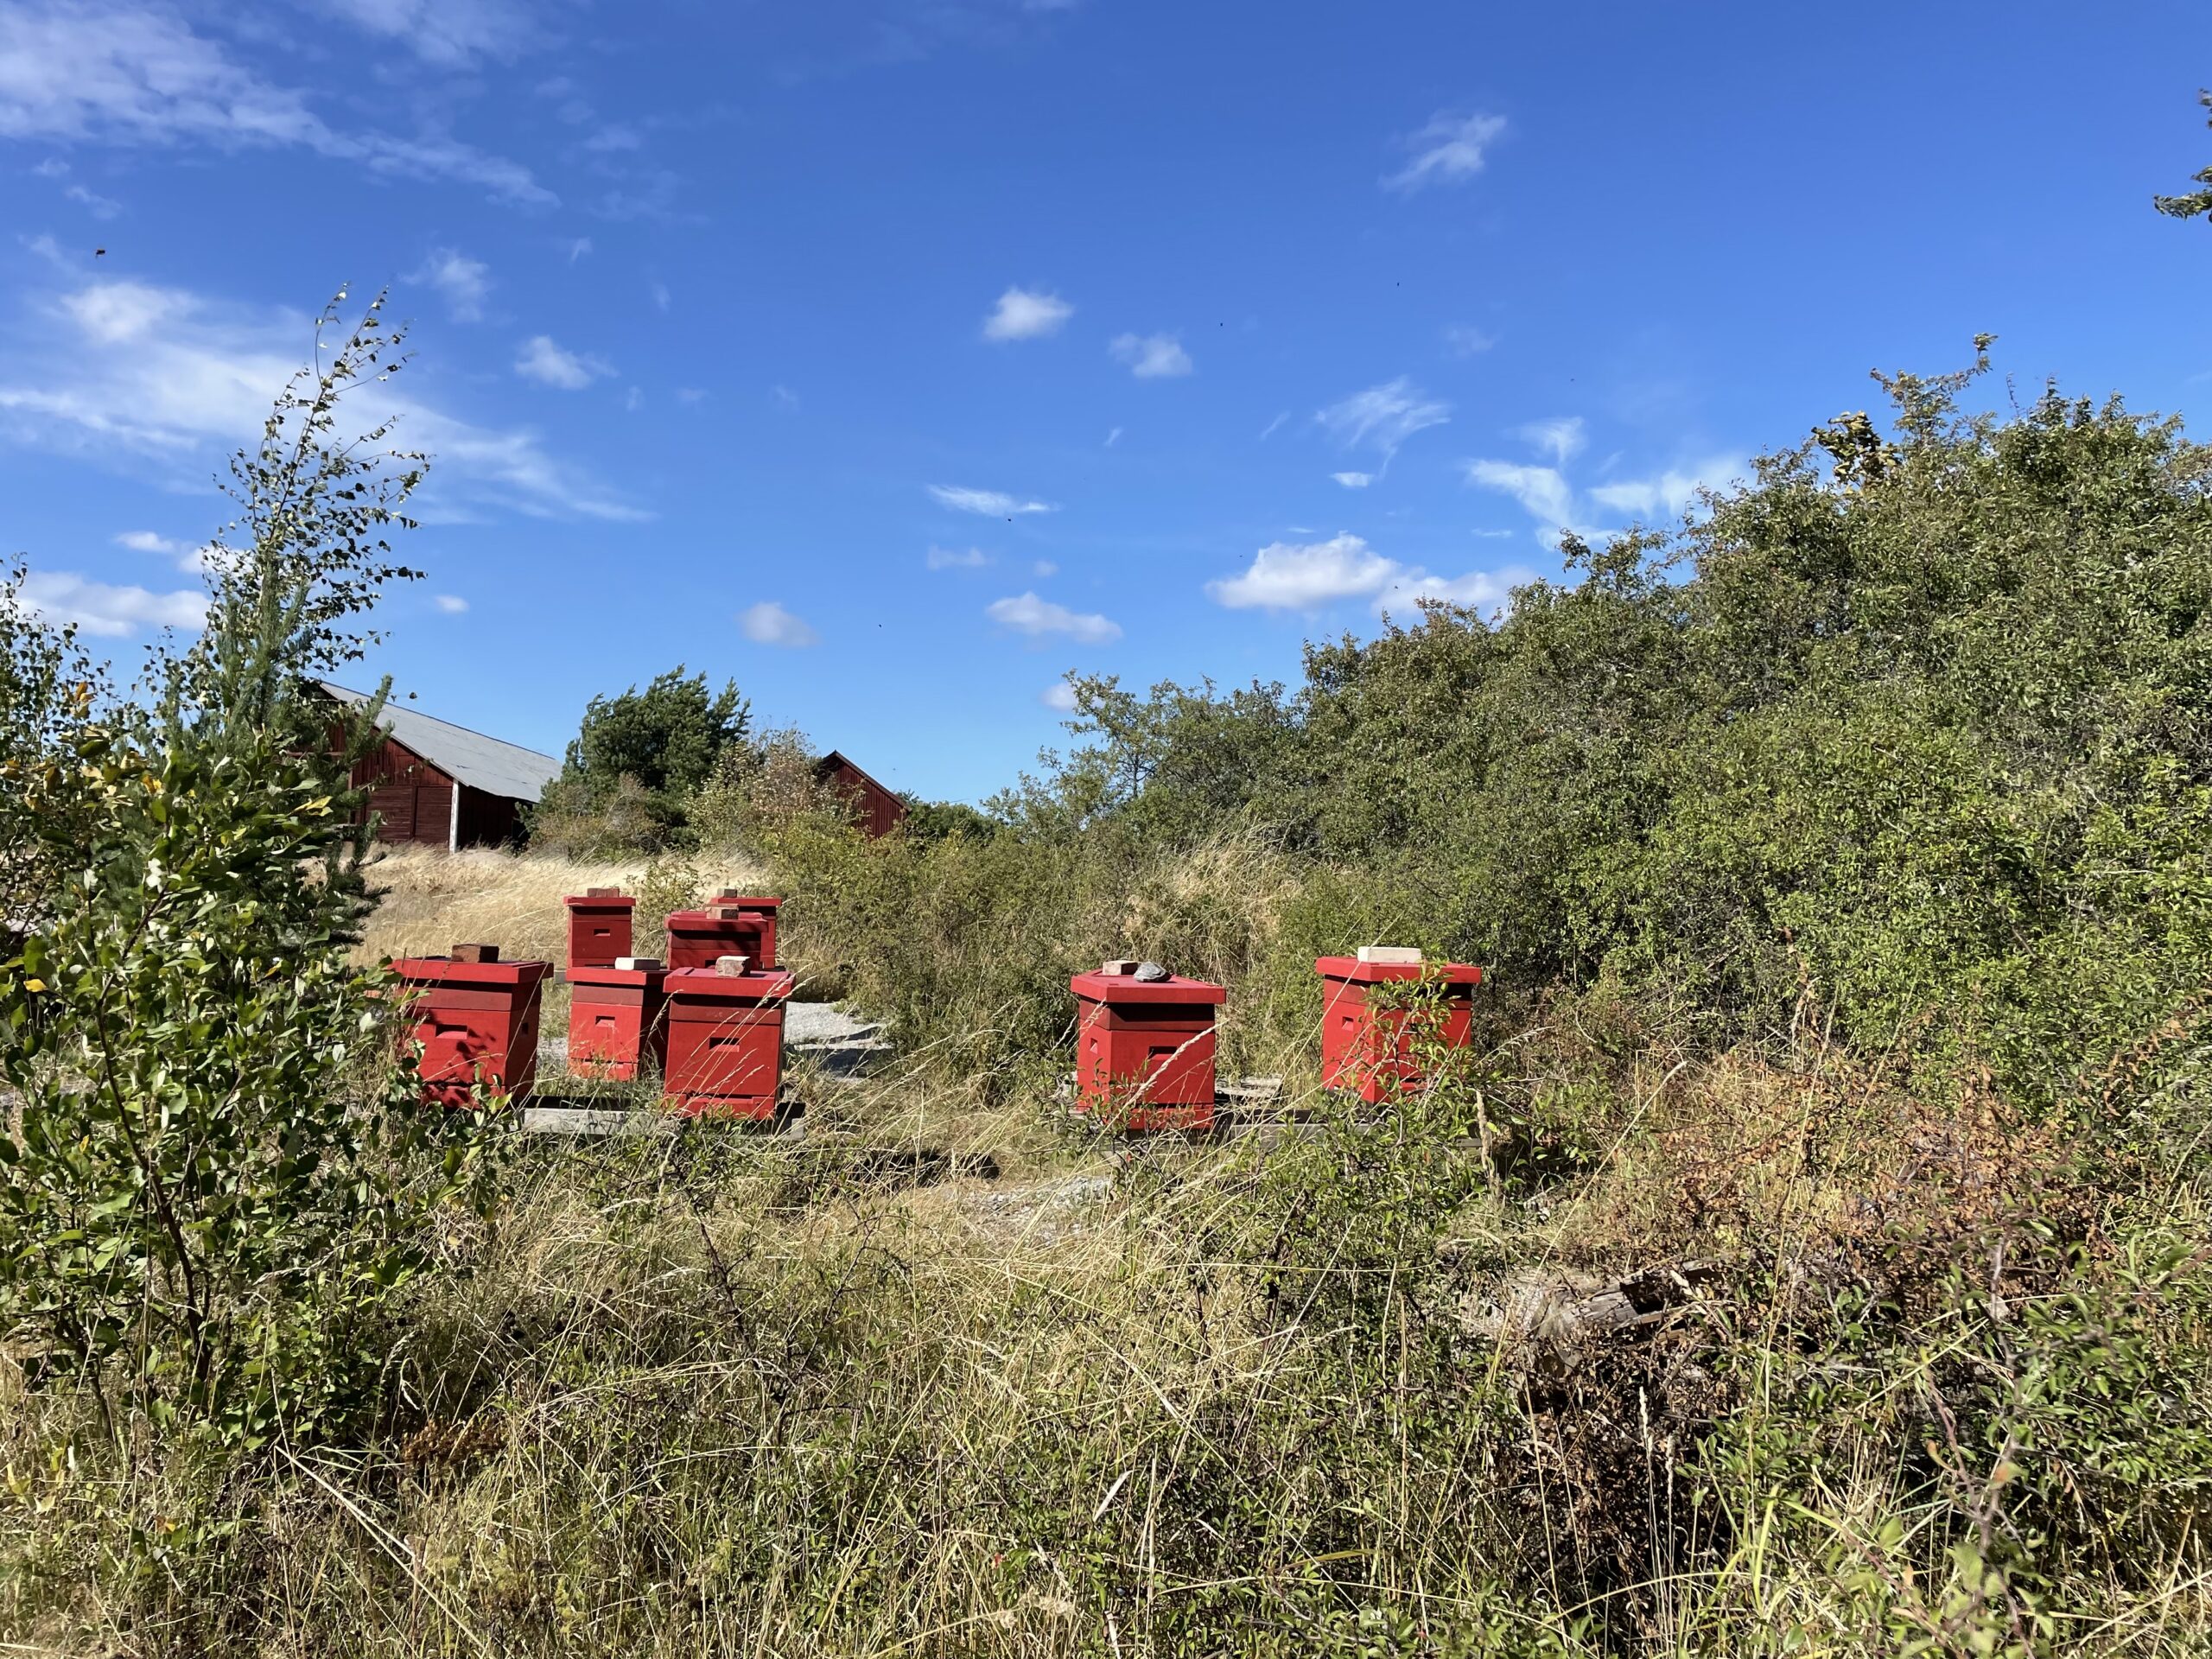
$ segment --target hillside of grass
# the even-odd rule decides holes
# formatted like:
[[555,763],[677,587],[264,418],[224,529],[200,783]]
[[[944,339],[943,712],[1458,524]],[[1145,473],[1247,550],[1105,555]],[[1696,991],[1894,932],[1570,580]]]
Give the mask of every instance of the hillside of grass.
[[[110,761],[43,774],[46,862],[17,865],[57,917],[6,969],[12,1196],[0,1211],[11,1344],[0,1368],[0,1628],[38,1651],[880,1655],[2202,1654],[2212,1638],[2212,1141],[2204,1027],[2212,946],[2212,457],[2171,424],[2050,394],[1999,417],[1961,413],[1967,376],[1891,381],[1892,416],[1829,426],[1681,526],[1584,546],[1497,620],[1439,605],[1368,639],[1314,644],[1297,687],[1077,684],[1074,741],[979,812],[921,812],[909,834],[868,841],[791,765],[748,754],[606,819],[580,782],[550,840],[611,858],[628,822],[654,838],[629,864],[513,855],[340,856],[336,799],[306,775],[250,791],[152,727],[124,739],[65,707],[46,741]],[[785,897],[785,932],[810,988],[885,1023],[897,1057],[861,1077],[797,1063],[804,1137],[711,1131],[567,1142],[415,1113],[360,967],[400,944],[489,937],[522,955],[557,949],[561,893],[619,879],[649,915],[737,873]],[[1141,955],[1224,983],[1224,1070],[1281,1077],[1282,1096],[1203,1139],[1103,1135],[1065,1109],[1072,969]],[[1315,957],[1374,941],[1485,965],[1471,1047],[1426,1054],[1429,1086],[1374,1110],[1319,1090]],[[81,833],[118,880],[53,883]],[[229,899],[183,906],[176,869]]]

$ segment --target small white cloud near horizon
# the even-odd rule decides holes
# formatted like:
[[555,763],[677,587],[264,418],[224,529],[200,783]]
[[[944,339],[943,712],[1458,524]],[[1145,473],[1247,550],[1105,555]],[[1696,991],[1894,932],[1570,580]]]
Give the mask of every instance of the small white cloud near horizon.
[[549,335],[539,334],[524,342],[514,365],[516,373],[553,388],[566,391],[581,391],[595,380],[614,373],[613,366],[597,356],[575,353],[558,346]]
[[1180,378],[1194,372],[1193,362],[1176,336],[1165,334],[1141,336],[1127,332],[1113,340],[1108,348],[1111,355],[1131,369],[1134,378]]
[[1051,560],[1039,559],[1033,563],[1033,574],[1041,579],[1049,578],[1058,574],[1059,566]]
[[433,248],[420,268],[409,275],[407,281],[430,285],[444,297],[449,316],[455,321],[480,321],[491,283],[488,265],[451,248]]
[[933,571],[951,569],[973,569],[985,567],[992,562],[989,556],[978,548],[971,547],[963,550],[948,549],[932,545],[928,549],[925,557],[926,568]]
[[1456,324],[1447,326],[1443,332],[1444,342],[1453,355],[1463,358],[1474,356],[1491,349],[1497,343],[1496,337],[1469,325]]
[[1060,713],[1072,713],[1077,706],[1073,687],[1065,679],[1054,683],[1044,690],[1039,700],[1046,707]]
[[202,575],[213,567],[208,545],[187,543],[149,531],[136,531],[120,533],[114,537],[116,544],[137,552],[156,555],[170,560],[176,569],[188,574]]
[[1318,412],[1316,418],[1344,448],[1372,447],[1382,453],[1387,461],[1406,441],[1421,430],[1448,423],[1452,405],[1421,392],[1408,377],[1402,376],[1357,392]]
[[1058,332],[1072,315],[1075,308],[1055,293],[1039,289],[1027,289],[1016,285],[1005,290],[982,326],[982,337],[995,342],[1007,342],[1047,337]]
[[1122,627],[1103,614],[1077,613],[1030,592],[995,601],[984,608],[987,617],[1001,626],[1035,639],[1052,635],[1064,635],[1085,644],[1107,644],[1122,637]]
[[980,515],[1011,518],[1025,515],[1048,513],[1057,510],[1053,505],[1034,499],[1025,499],[998,491],[936,485],[926,486],[927,493],[942,505],[950,509]]
[[1740,455],[1713,456],[1684,468],[1671,468],[1649,479],[1621,480],[1591,489],[1591,499],[1614,511],[1649,518],[1662,512],[1670,518],[1681,517],[1696,504],[1701,491],[1720,490],[1748,479],[1752,470],[1747,460]]
[[193,630],[203,626],[207,595],[194,589],[158,594],[137,585],[113,585],[93,581],[73,572],[32,571],[24,577],[18,593],[26,607],[54,625],[74,625],[86,634],[105,638],[126,638],[143,627]]
[[1305,544],[1274,543],[1260,550],[1243,574],[1205,584],[1208,596],[1225,608],[1311,613],[1346,599],[1365,599],[1379,615],[1393,601],[1408,608],[1423,596],[1478,607],[1503,604],[1514,583],[1529,579],[1526,571],[1472,572],[1456,578],[1443,577],[1376,553],[1360,536],[1341,533],[1325,541]]
[[470,609],[468,602],[464,597],[448,594],[434,595],[435,607],[442,613],[452,615],[464,613]]
[[1332,474],[1332,479],[1344,487],[1356,490],[1367,488],[1374,480],[1374,475],[1364,472],[1344,471]]
[[1384,188],[1409,194],[1433,183],[1460,182],[1484,169],[1488,146],[1505,130],[1505,118],[1477,111],[1465,116],[1440,111],[1422,128],[1402,139],[1402,146],[1412,152],[1412,159],[1398,172],[1382,178]]
[[1467,480],[1477,486],[1510,495],[1541,527],[1556,530],[1573,527],[1574,517],[1571,488],[1562,473],[1554,467],[1479,458],[1465,464]]
[[777,601],[765,601],[752,605],[740,614],[739,620],[744,636],[756,643],[783,648],[804,648],[818,643],[819,635],[811,626]]

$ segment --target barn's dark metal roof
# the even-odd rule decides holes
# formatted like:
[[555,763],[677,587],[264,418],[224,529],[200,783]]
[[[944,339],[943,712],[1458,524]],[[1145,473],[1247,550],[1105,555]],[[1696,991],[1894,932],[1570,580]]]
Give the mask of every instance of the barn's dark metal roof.
[[[467,785],[494,796],[535,803],[563,767],[559,760],[423,714],[390,699],[379,713],[378,723],[395,741]],[[367,695],[327,682],[317,682],[320,690],[339,701],[355,707],[368,702]]]

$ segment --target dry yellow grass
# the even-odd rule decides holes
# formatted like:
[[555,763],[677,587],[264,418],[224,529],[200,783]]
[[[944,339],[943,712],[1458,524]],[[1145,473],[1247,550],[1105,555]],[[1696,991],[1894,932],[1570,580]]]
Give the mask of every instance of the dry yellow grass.
[[[457,942],[493,942],[512,958],[563,959],[567,917],[561,899],[595,886],[615,886],[632,894],[640,893],[648,869],[643,858],[615,863],[584,862],[557,857],[479,849],[456,853],[406,846],[381,850],[369,870],[370,883],[383,896],[356,954],[364,961],[410,954],[442,953]],[[760,879],[758,867],[726,856],[691,862],[684,872],[709,891],[722,886],[751,886]],[[648,951],[658,920],[640,906],[639,945]]]

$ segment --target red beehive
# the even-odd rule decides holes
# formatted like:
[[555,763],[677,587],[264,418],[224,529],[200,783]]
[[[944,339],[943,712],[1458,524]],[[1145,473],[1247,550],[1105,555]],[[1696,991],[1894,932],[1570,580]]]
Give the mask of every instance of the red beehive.
[[1211,1128],[1216,1095],[1216,1008],[1226,1000],[1220,985],[1179,976],[1145,982],[1133,976],[1134,963],[1118,963],[1071,977],[1071,987],[1078,1001],[1076,1095],[1083,1109],[1103,1115],[1114,1126],[1138,1132],[1167,1128],[1201,1132]]
[[722,956],[739,955],[747,957],[755,967],[766,969],[774,968],[778,913],[782,900],[776,897],[742,897],[734,892],[726,892],[703,909],[672,912],[667,918],[667,962],[671,969],[711,969]]
[[[1480,968],[1463,963],[1427,964],[1417,960],[1363,960],[1357,957],[1330,957],[1316,960],[1325,992],[1322,1037],[1322,1082],[1326,1088],[1348,1090],[1370,1103],[1418,1089],[1424,1079],[1414,1050],[1426,1043],[1457,1050],[1469,1044],[1471,1027],[1471,994],[1482,978]],[[1382,987],[1419,982],[1434,986],[1438,1001],[1433,1007],[1395,1006],[1376,995]]]
[[572,1075],[627,1080],[638,1077],[641,1060],[654,1071],[665,1072],[668,1045],[664,1003],[665,969],[658,966],[632,968],[596,967],[571,968],[567,977],[572,988],[569,1030],[568,1070]]
[[563,901],[569,911],[567,967],[570,969],[612,968],[617,959],[632,956],[634,897],[624,895],[613,887],[591,888],[584,895],[566,897]]
[[461,1109],[480,1103],[472,1090],[480,1087],[484,1096],[519,1102],[530,1094],[536,1072],[541,994],[551,964],[543,961],[499,962],[493,946],[456,946],[449,957],[404,957],[391,964],[403,983],[402,995],[411,1024],[407,1039],[423,1046],[418,1071],[424,1102]]
[[710,967],[670,970],[665,978],[667,1046],[664,1077],[665,1092],[677,1109],[697,1116],[710,1115],[768,1120],[774,1118],[781,1083],[785,1007],[795,982],[788,970],[721,974]]

